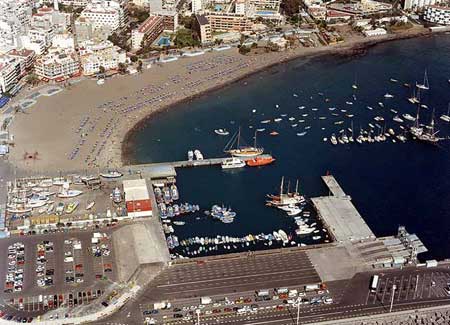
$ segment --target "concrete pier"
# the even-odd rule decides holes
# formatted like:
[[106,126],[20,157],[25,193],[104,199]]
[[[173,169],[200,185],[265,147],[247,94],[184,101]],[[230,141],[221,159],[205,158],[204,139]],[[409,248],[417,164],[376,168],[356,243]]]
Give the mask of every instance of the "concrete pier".
[[355,207],[352,203],[350,196],[346,195],[345,193],[333,176],[323,176],[322,178],[329,189],[331,195],[314,198],[311,199],[319,215],[330,231],[337,242],[348,242],[373,239],[376,238]]

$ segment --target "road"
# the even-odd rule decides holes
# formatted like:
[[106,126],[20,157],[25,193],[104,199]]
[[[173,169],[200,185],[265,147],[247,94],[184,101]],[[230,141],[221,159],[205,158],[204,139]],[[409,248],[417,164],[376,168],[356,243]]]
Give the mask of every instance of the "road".
[[[296,324],[297,316],[297,306],[289,299],[274,299],[275,293],[273,283],[279,281],[275,276],[274,280],[265,278],[266,267],[261,266],[254,278],[243,277],[241,282],[237,279],[230,279],[226,277],[217,277],[218,285],[210,278],[218,269],[225,268],[226,262],[220,266],[212,266],[207,270],[201,270],[205,265],[189,266],[189,271],[196,275],[185,273],[187,278],[175,280],[167,273],[159,279],[158,283],[147,289],[145,293],[114,316],[102,322],[104,324],[144,324],[146,317],[155,319],[158,324],[196,324],[196,309],[200,309],[201,324]],[[385,313],[389,312],[391,300],[393,303],[393,311],[398,311],[450,304],[450,297],[445,289],[450,280],[450,270],[446,268],[434,268],[430,269],[411,267],[411,268],[365,273],[360,273],[351,279],[327,283],[328,293],[309,292],[301,299],[308,299],[299,306],[299,323],[306,323]],[[288,270],[285,266],[282,270],[271,265],[267,266],[277,277],[279,272],[287,277],[284,282],[289,289],[302,290],[301,278],[289,278],[290,273],[281,273]],[[143,315],[151,311],[156,297],[169,300],[172,304],[169,310],[159,310],[155,315]],[[255,290],[263,287],[270,289],[270,299],[262,301],[256,297]],[[377,274],[381,277],[377,289],[374,293],[368,289],[373,274]],[[214,302],[206,306],[200,305],[200,296],[206,291]],[[334,301],[327,305],[322,301],[314,305],[310,302],[321,297],[331,297]],[[161,287],[161,279],[169,279],[176,282]],[[204,281],[200,280],[196,282],[191,281],[191,276],[205,277]],[[199,292],[191,293],[190,287],[199,285]],[[175,275],[183,269],[169,271]],[[243,303],[239,298],[251,299]],[[180,318],[174,318],[175,314],[181,314]],[[263,278],[267,282],[260,282]],[[396,289],[392,289],[395,283]],[[245,305],[247,310],[243,311]]]

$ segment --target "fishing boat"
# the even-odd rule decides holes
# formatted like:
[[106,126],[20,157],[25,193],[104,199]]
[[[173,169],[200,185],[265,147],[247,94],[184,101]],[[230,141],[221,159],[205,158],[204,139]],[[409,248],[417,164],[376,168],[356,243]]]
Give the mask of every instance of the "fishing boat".
[[222,169],[229,169],[240,168],[245,167],[246,163],[243,161],[235,157],[231,157],[233,158],[228,158],[223,161],[221,165]]
[[86,210],[89,210],[93,208],[95,204],[95,201],[92,201],[88,203],[86,207]]
[[214,132],[218,135],[222,136],[226,136],[229,135],[229,131],[226,130],[226,129],[218,128],[220,129],[215,129]]
[[114,203],[120,203],[122,200],[122,194],[119,188],[117,187],[113,190],[112,194],[112,198]]
[[12,205],[6,209],[8,213],[15,214],[24,214],[29,213],[33,210],[32,209],[24,206],[18,205]]
[[425,70],[424,75],[424,79],[422,84],[418,84],[416,81],[416,87],[419,89],[425,90],[429,90],[429,85],[427,73],[427,70]]
[[64,212],[65,204],[63,202],[59,202],[57,205],[55,210],[56,214],[60,215],[61,214]]
[[275,160],[276,159],[271,156],[266,156],[268,157],[262,156],[260,156],[246,161],[246,164],[249,166],[254,167],[266,165],[273,163]]
[[78,201],[74,201],[76,202],[73,202],[69,204],[68,205],[66,209],[66,213],[70,214],[74,212],[77,208],[79,206],[79,202]]
[[448,105],[448,109],[447,114],[444,114],[440,116],[440,118],[441,120],[446,122],[450,122],[450,102]]
[[63,190],[59,193],[56,195],[60,198],[71,198],[76,197],[82,194],[84,192],[80,190],[74,190],[66,189],[68,190]]
[[224,148],[224,152],[228,153],[236,157],[254,157],[260,155],[264,152],[264,149],[256,146],[256,140],[257,132],[255,132],[254,141],[254,146],[241,145],[241,140],[240,127],[239,130],[230,140]]
[[108,171],[105,173],[101,173],[100,176],[104,178],[111,179],[118,178],[123,176],[123,174],[117,171]]
[[174,201],[179,199],[179,192],[177,186],[174,184],[173,183],[170,187],[171,196]]

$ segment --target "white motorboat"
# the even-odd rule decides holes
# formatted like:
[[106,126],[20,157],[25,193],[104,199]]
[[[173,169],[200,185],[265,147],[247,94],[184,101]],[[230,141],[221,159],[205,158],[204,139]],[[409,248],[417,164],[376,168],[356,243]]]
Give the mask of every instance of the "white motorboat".
[[233,158],[228,158],[223,161],[221,165],[222,169],[229,169],[240,168],[245,167],[246,163],[240,159],[239,159],[235,157],[231,157]]
[[395,96],[389,93],[386,93],[384,96],[384,98],[392,98]]
[[193,161],[194,157],[194,154],[192,150],[189,150],[188,153],[188,159],[189,161]]
[[221,129],[215,129],[214,132],[218,135],[222,136],[226,136],[229,135],[229,131],[228,131],[225,129],[219,128]]
[[394,115],[393,121],[395,121],[399,123],[403,123],[405,121],[402,119],[397,115],[395,117]]
[[402,117],[407,120],[411,121],[415,121],[416,119],[416,118],[407,113],[405,114],[403,114]]
[[197,161],[198,160],[202,160],[204,159],[203,154],[199,151],[201,150],[196,149],[195,151],[194,149],[194,155]]
[[101,173],[100,175],[101,177],[110,179],[122,177],[123,175],[123,174],[117,171],[108,171],[105,173]]
[[80,195],[84,192],[80,190],[64,190],[59,193],[56,195],[60,198],[72,198]]
[[95,204],[95,201],[92,201],[88,203],[86,207],[86,210],[89,210],[93,208]]

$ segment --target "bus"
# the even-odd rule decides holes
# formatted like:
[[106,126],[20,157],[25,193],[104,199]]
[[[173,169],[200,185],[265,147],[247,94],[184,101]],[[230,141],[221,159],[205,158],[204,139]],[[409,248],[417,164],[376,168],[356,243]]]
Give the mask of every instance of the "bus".
[[378,283],[379,279],[379,276],[377,275],[373,275],[370,286],[370,291],[372,292],[376,292],[377,290]]

